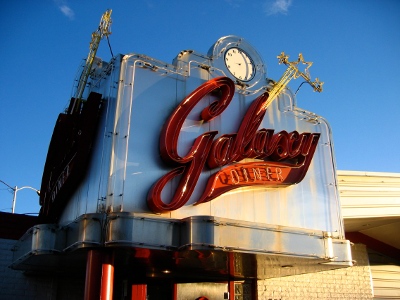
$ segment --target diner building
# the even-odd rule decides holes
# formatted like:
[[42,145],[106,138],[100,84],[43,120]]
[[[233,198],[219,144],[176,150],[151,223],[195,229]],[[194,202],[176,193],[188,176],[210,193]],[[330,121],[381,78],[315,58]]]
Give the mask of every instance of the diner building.
[[1,213],[1,299],[244,299],[394,299],[400,295],[400,246],[397,236],[400,220],[400,174],[336,170],[332,133],[328,120],[296,106],[296,97],[288,87],[289,81],[300,78],[316,92],[322,92],[323,81],[310,79],[310,64],[301,54],[293,59],[283,52],[277,57],[284,73],[280,79],[267,78],[266,65],[256,49],[240,36],[225,36],[214,42],[207,54],[184,49],[169,63],[137,53],[114,56],[109,63],[97,59],[87,74],[83,87],[79,84],[68,108],[58,116],[45,162],[40,191],[40,211],[38,217]]

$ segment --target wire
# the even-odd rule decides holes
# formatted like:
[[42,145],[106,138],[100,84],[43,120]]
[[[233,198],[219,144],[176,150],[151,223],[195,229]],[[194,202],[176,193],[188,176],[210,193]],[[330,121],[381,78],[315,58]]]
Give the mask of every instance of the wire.
[[301,87],[304,83],[307,83],[307,81],[305,81],[301,83],[296,91],[294,95],[298,95],[297,94]]
[[108,44],[112,57],[114,57],[112,49],[110,43],[108,35],[106,36]]

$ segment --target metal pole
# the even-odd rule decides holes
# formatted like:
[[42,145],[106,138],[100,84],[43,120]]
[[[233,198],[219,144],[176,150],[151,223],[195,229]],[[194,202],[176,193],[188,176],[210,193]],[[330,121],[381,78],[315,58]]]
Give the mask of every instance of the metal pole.
[[98,250],[89,250],[87,257],[86,274],[85,285],[84,300],[98,300],[100,297],[101,275],[102,267],[102,253]]
[[[133,284],[132,287],[132,293],[131,300],[146,300],[147,294],[147,285],[145,284]],[[174,300],[177,298],[173,298]]]
[[12,214],[16,213],[15,212],[16,198],[18,189],[16,185],[13,189],[14,194],[13,192],[12,208]]
[[114,257],[113,252],[109,253],[105,253],[104,256],[102,267],[101,291],[100,299],[103,300],[112,300],[113,298],[113,294],[114,272]]

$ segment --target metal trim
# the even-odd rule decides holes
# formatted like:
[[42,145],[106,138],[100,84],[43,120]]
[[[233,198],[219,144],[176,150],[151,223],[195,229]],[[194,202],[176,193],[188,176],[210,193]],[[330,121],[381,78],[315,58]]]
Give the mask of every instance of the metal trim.
[[261,254],[275,254],[315,258],[332,259],[326,254],[332,252],[333,250],[326,251],[325,233],[321,231],[315,231],[304,229],[261,224],[249,222],[239,222],[232,220],[206,216],[197,216],[184,219],[182,224],[181,233],[181,245],[179,249],[189,249],[193,250],[210,249],[248,253]]
[[171,219],[157,218],[138,217],[130,213],[112,213],[108,215],[106,230],[105,246],[114,247],[122,246],[123,247],[135,247],[168,250],[177,250],[180,245],[179,231],[180,221]]
[[157,217],[151,218],[124,212],[106,214],[87,214],[62,227],[52,224],[36,225],[26,232],[13,249],[14,253],[11,268],[15,269],[42,268],[57,265],[59,255],[68,254],[74,258],[77,249],[106,247],[121,248],[140,248],[184,252],[188,250],[232,252],[253,254],[259,256],[278,256],[304,260],[309,260],[309,264],[326,264],[335,267],[352,266],[350,241],[335,238],[328,232],[240,221],[208,216],[194,216],[180,220]]

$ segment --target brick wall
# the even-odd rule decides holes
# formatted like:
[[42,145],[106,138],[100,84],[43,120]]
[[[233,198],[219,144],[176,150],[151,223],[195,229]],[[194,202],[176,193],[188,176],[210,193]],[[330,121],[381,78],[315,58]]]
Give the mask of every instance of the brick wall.
[[85,273],[74,274],[60,273],[26,273],[22,271],[13,270],[8,267],[12,261],[12,248],[16,241],[7,239],[0,239],[0,300],[58,300],[83,299],[85,279]]
[[20,271],[13,270],[7,267],[12,263],[12,252],[11,250],[16,241],[8,239],[0,239],[0,299],[3,300],[22,299],[26,300],[41,299],[52,299],[52,291],[55,283],[53,278],[46,277],[35,275],[37,276],[29,276]]
[[37,217],[0,212],[0,300],[24,299],[28,300],[35,299],[52,299],[52,292],[55,279],[36,275],[37,276],[29,276],[20,271],[13,270],[8,267],[12,262],[12,256],[13,254],[11,250],[14,246],[17,240],[31,227],[37,223]]
[[85,273],[73,274],[66,274],[61,272],[49,274],[50,273],[28,273],[21,271],[9,269],[12,262],[13,256],[12,249],[17,241],[26,231],[37,223],[37,217],[0,212],[0,300],[46,300],[83,299],[85,279]]
[[373,299],[373,294],[371,282],[371,274],[366,247],[361,244],[355,244],[352,249],[353,260],[356,260],[356,264],[353,267],[315,273],[262,280],[258,280],[258,300],[317,299]]

